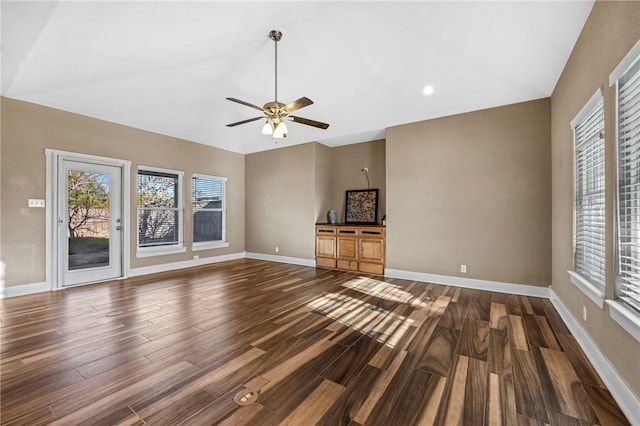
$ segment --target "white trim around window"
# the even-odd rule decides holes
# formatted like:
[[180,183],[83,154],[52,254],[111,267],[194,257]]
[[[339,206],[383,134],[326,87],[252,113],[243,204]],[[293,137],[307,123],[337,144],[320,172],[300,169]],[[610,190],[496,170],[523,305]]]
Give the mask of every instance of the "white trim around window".
[[[191,196],[192,232],[192,251],[198,251],[229,247],[229,243],[227,237],[227,211],[226,207],[227,203],[226,185],[229,178],[224,177],[195,173],[192,175]],[[195,215],[202,214],[202,212],[211,214],[215,213],[219,213],[219,224],[220,228],[214,230],[206,227],[204,234],[199,237],[197,235],[199,226]],[[220,207],[203,207],[200,205],[204,199],[209,199],[209,201],[220,201]],[[202,182],[205,186],[201,189],[196,189],[195,185],[196,181]],[[195,193],[196,191],[205,192],[199,195]],[[208,233],[212,239],[206,240]],[[205,185],[208,181],[212,185]],[[197,241],[195,240],[206,239],[203,241]]]
[[640,230],[640,213],[637,206],[640,201],[640,189],[637,184],[640,177],[640,160],[637,153],[640,148],[640,39],[610,75],[610,84],[615,85],[616,101],[615,121],[616,125],[616,156],[615,239],[614,243],[615,251],[614,300],[607,300],[611,318],[640,342]]
[[588,116],[592,111],[592,110],[598,106],[598,104],[603,102],[602,90],[598,89],[586,103],[570,123],[570,127],[573,129],[583,121],[588,118]]
[[604,111],[602,91],[598,89],[582,108],[570,123],[573,132],[574,152],[574,194],[573,239],[574,270],[568,271],[571,282],[602,309],[604,308],[605,290],[605,163],[604,128]]
[[624,304],[613,300],[607,300],[606,302],[609,307],[609,311],[610,317],[640,343],[640,318],[635,311],[631,309]]
[[612,72],[609,77],[609,85],[612,86],[624,75],[640,56],[640,39],[636,43],[618,65]]
[[[153,167],[149,166],[139,165],[136,174],[136,186],[137,184],[139,172],[147,172],[177,176],[177,191],[176,198],[177,204],[173,210],[178,214],[178,233],[176,243],[172,244],[154,246],[140,247],[139,238],[139,213],[136,214],[136,258],[143,258],[156,256],[185,253],[187,249],[184,245],[183,231],[184,229],[184,188],[183,181],[184,173],[183,171]],[[138,188],[136,187],[136,194],[138,194]],[[138,212],[140,207],[136,205]]]
[[575,271],[570,270],[566,272],[568,272],[570,280],[575,286],[579,289],[595,304],[601,309],[605,308],[604,307],[605,299],[605,294],[604,289],[591,283],[591,282],[583,277]]

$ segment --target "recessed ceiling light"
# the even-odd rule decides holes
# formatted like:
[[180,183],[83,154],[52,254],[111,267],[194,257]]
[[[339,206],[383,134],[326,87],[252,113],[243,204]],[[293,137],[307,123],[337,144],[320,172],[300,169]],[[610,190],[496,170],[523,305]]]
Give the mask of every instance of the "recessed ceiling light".
[[430,85],[428,85],[424,87],[423,91],[424,95],[430,95],[434,93],[434,87]]

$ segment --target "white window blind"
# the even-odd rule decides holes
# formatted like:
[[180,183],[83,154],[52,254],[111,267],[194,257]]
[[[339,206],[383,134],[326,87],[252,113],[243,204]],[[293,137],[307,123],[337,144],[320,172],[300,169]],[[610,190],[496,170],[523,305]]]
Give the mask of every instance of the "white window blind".
[[165,171],[139,169],[137,177],[138,248],[166,246],[182,246],[182,214],[181,191],[181,174]]
[[616,278],[615,283],[617,299],[640,311],[640,59],[640,55],[636,55],[635,61],[617,80],[618,185],[617,204],[617,239],[616,243],[617,253]]
[[575,203],[574,232],[574,270],[593,284],[603,288],[605,284],[605,160],[604,137],[604,114],[602,93],[598,91],[572,122],[574,129],[574,144],[575,166],[574,183]]
[[200,175],[193,175],[192,180],[192,200],[193,222],[193,243],[203,243],[221,241],[226,241],[225,189],[226,178]]

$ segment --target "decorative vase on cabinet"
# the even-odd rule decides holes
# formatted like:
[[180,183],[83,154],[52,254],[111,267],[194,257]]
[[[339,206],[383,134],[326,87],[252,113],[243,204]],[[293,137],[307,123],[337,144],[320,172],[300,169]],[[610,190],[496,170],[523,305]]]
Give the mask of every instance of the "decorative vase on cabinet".
[[332,209],[328,211],[328,219],[329,223],[333,225],[337,223],[337,216],[335,210]]

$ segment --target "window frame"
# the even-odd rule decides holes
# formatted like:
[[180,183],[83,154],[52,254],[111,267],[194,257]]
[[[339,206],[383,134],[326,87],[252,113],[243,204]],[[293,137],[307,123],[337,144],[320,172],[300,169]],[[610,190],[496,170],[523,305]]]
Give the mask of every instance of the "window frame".
[[[191,179],[191,197],[192,246],[192,251],[197,251],[220,248],[229,247],[227,235],[227,187],[228,178],[226,177],[197,173],[193,173]],[[222,207],[219,209],[210,209],[194,208],[193,204],[194,192],[194,179],[212,180],[221,181],[222,183]],[[195,215],[198,211],[222,211],[222,239],[209,241],[195,242]]]
[[[614,278],[614,299],[605,301],[609,308],[610,317],[624,329],[633,337],[640,342],[640,310],[632,305],[620,299],[620,224],[621,220],[620,201],[620,137],[619,94],[620,88],[619,81],[626,76],[635,67],[640,66],[640,39],[614,70],[609,77],[609,82],[610,86],[614,86],[615,96],[615,146],[616,160],[615,201],[614,254],[615,259]],[[635,71],[640,75],[640,68]],[[640,140],[638,140],[638,146],[640,149]]]
[[[580,110],[570,124],[573,134],[573,158],[574,162],[573,175],[574,201],[573,208],[573,270],[568,271],[571,282],[577,287],[599,307],[604,308],[606,277],[606,249],[605,245],[606,223],[606,211],[603,212],[598,222],[601,227],[601,233],[597,239],[601,241],[600,245],[592,244],[599,252],[589,256],[586,250],[583,256],[588,262],[578,265],[578,236],[588,231],[580,230],[578,217],[584,215],[579,206],[585,204],[589,207],[597,203],[592,201],[585,201],[588,197],[580,197],[584,195],[589,195],[588,191],[579,193],[579,167],[583,165],[582,170],[589,166],[589,170],[597,172],[598,183],[594,186],[601,186],[603,191],[597,202],[604,207],[606,202],[605,138],[604,101],[602,92],[599,88]],[[578,141],[580,127],[584,125],[596,125],[599,133]],[[579,150],[589,150],[592,149],[597,150],[597,159],[590,161],[579,162],[585,158],[579,155]],[[595,274],[586,273],[590,266],[598,263],[602,273],[601,282],[596,281]],[[581,175],[588,175],[588,171],[583,171]],[[598,114],[594,122],[593,115]]]
[[[184,190],[183,182],[184,172],[182,171],[148,166],[138,165],[136,173],[136,187],[135,191],[136,197],[136,257],[140,258],[180,253],[186,252],[186,248],[184,245]],[[177,177],[177,193],[176,198],[177,206],[171,209],[176,211],[178,218],[178,241],[174,244],[170,244],[151,246],[140,246],[140,237],[138,227],[141,207],[138,206],[137,198],[139,194],[137,186],[138,178],[141,172],[146,172],[173,175]]]

